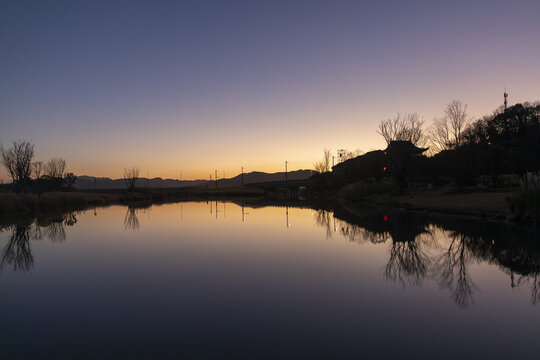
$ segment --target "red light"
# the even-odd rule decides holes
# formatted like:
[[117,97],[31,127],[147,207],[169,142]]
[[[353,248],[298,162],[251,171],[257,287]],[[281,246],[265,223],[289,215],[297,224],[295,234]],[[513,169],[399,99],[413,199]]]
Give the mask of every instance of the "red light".
[[383,218],[384,221],[388,221],[388,219],[387,215],[384,215]]
[[382,172],[386,172],[387,171],[387,167],[385,165],[382,170],[384,171]]

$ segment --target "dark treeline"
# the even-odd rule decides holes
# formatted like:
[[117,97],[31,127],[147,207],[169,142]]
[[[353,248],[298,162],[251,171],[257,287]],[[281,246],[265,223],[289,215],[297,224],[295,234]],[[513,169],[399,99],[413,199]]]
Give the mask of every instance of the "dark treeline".
[[[462,127],[455,139],[442,139],[433,131],[441,124],[436,121],[424,134],[418,124],[398,114],[398,118],[388,120],[388,122],[401,122],[402,130],[388,131],[383,135],[388,145],[387,149],[371,151],[363,155],[342,162],[333,167],[333,174],[327,174],[329,184],[341,185],[358,181],[374,182],[387,178],[394,178],[399,185],[405,181],[405,185],[411,182],[431,183],[435,185],[450,184],[461,186],[476,186],[482,176],[489,177],[489,185],[496,186],[502,185],[501,174],[514,174],[526,181],[526,173],[538,173],[540,166],[540,104],[525,104],[516,105],[480,119]],[[444,127],[440,132],[448,134],[453,130]],[[429,150],[435,153],[430,156],[425,154]],[[382,121],[380,127],[386,126]]]
[[433,173],[432,180],[437,181],[445,177],[452,180],[458,185],[475,185],[481,175],[489,176],[492,187],[500,185],[501,174],[515,174],[526,181],[528,172],[537,173],[540,167],[540,104],[517,104],[503,111],[482,118],[474,122],[463,131],[462,138],[455,149],[443,150],[431,158],[427,166]]
[[363,184],[354,188],[355,193],[391,192],[400,193],[406,192],[412,187],[446,186],[463,187],[475,186],[494,187],[514,187],[518,189],[512,203],[513,211],[535,222],[539,221],[540,207],[540,183],[538,177],[540,166],[540,103],[530,103],[518,104],[506,109],[500,109],[492,114],[473,121],[467,121],[466,106],[458,101],[452,101],[448,106],[442,119],[435,119],[431,127],[423,130],[423,123],[417,114],[398,114],[392,119],[381,121],[378,132],[387,142],[387,149],[371,151],[362,155],[343,161],[332,167],[332,171],[322,172],[313,178],[318,179],[319,190],[338,189],[350,184]]

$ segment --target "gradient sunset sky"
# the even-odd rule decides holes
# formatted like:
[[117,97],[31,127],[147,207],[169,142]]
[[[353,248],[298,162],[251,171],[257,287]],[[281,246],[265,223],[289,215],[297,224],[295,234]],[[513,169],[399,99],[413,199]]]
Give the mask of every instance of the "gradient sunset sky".
[[[62,156],[73,173],[120,178],[124,167],[138,166],[145,177],[148,169],[151,177],[178,178],[182,169],[184,179],[208,178],[217,169],[220,177],[237,175],[242,165],[246,171],[283,171],[286,159],[290,170],[309,168],[321,158],[323,148],[367,151],[385,146],[376,130],[378,122],[400,112],[418,112],[429,125],[433,118],[442,116],[445,105],[454,98],[464,100],[472,117],[486,116],[502,104],[504,88],[509,92],[509,104],[540,99],[540,1],[266,1],[6,1],[0,1],[0,143],[7,145],[17,138],[34,142],[37,161]],[[8,180],[7,172],[1,169],[0,179]]]

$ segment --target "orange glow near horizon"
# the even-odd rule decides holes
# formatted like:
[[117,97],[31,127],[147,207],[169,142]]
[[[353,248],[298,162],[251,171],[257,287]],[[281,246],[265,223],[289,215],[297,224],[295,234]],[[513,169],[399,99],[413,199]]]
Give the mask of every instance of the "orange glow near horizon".
[[[492,0],[489,6],[473,3],[452,4],[416,2],[345,2],[339,5],[301,1],[239,4],[224,6],[219,2],[185,4],[181,1],[157,5],[147,1],[127,6],[110,2],[76,2],[67,6],[54,6],[42,1],[0,3],[0,73],[0,144],[7,146],[14,140],[27,140],[35,143],[35,160],[46,161],[54,156],[66,159],[67,170],[76,174],[120,179],[124,168],[138,167],[142,176],[179,179],[206,179],[217,170],[219,177],[254,171],[279,172],[288,160],[290,170],[308,169],[321,159],[324,148],[367,151],[386,147],[382,139],[376,132],[378,123],[400,112],[417,112],[429,127],[433,119],[442,117],[447,104],[455,98],[466,103],[472,119],[487,115],[503,104],[503,91],[509,92],[509,105],[540,99],[538,61],[540,54],[538,43],[540,3],[520,4]],[[3,167],[0,176],[4,182],[11,180]]]
[[[384,141],[376,131],[378,121],[394,116],[395,112],[373,111],[363,116],[361,111],[347,113],[342,109],[333,113],[327,110],[316,117],[313,110],[304,115],[299,113],[297,122],[292,117],[279,123],[279,127],[268,126],[266,120],[258,126],[250,125],[243,128],[249,122],[246,116],[228,129],[212,133],[203,128],[199,129],[187,128],[183,130],[181,125],[169,121],[163,129],[149,126],[141,130],[137,129],[127,131],[119,136],[105,132],[102,136],[92,131],[87,138],[59,139],[47,134],[33,136],[35,147],[35,160],[46,161],[54,156],[66,158],[67,171],[80,175],[115,178],[122,178],[123,169],[134,166],[139,168],[141,177],[154,177],[180,179],[180,171],[184,180],[208,179],[217,169],[219,178],[229,178],[240,174],[242,166],[245,173],[256,171],[272,173],[285,171],[285,161],[288,161],[288,170],[313,169],[313,163],[322,158],[324,148],[330,148],[335,156],[338,149],[365,152],[386,147]],[[492,112],[499,104],[494,98],[486,107],[478,108],[469,103],[469,112],[473,119]],[[425,103],[431,118],[440,117],[446,103],[442,100],[435,104]],[[3,167],[0,171],[0,177],[5,183],[11,180]],[[425,127],[432,121],[424,114]],[[339,118],[344,120],[326,121],[333,118]],[[355,109],[355,104],[349,104],[350,109]],[[356,121],[357,117],[366,121]],[[10,145],[6,140],[3,145]]]

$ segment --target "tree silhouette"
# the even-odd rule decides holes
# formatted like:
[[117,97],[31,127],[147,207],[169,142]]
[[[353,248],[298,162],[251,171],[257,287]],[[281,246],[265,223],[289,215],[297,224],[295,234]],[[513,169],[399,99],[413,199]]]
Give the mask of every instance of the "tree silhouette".
[[0,147],[0,154],[2,159],[2,163],[9,173],[13,181],[16,185],[16,191],[20,190],[24,183],[30,180],[32,159],[34,155],[34,145],[27,141],[18,140],[13,142],[11,147],[7,149],[1,146]]
[[415,145],[420,145],[423,140],[423,131],[422,127],[424,122],[417,113],[406,113],[402,114],[398,112],[394,118],[380,121],[377,132],[383,137],[388,145],[393,141],[409,141]]
[[322,173],[330,171],[331,163],[331,158],[332,158],[330,149],[324,149],[323,154],[323,159],[320,161],[313,164],[314,168],[317,172]]
[[427,136],[434,147],[439,151],[444,150],[456,149],[463,143],[463,133],[469,121],[467,113],[467,105],[458,100],[452,100],[447,106],[445,110],[445,116],[439,119],[435,119],[433,124],[427,131]]
[[31,169],[35,179],[39,179],[42,176],[44,168],[44,165],[42,161],[36,161],[31,163],[32,169]]
[[130,191],[134,190],[138,176],[139,176],[139,169],[135,167],[133,167],[129,169],[125,168],[123,174],[127,189]]
[[66,163],[65,159],[59,158],[53,158],[47,162],[44,166],[44,174],[49,177],[54,179],[61,178],[62,178],[65,170],[66,164]]

